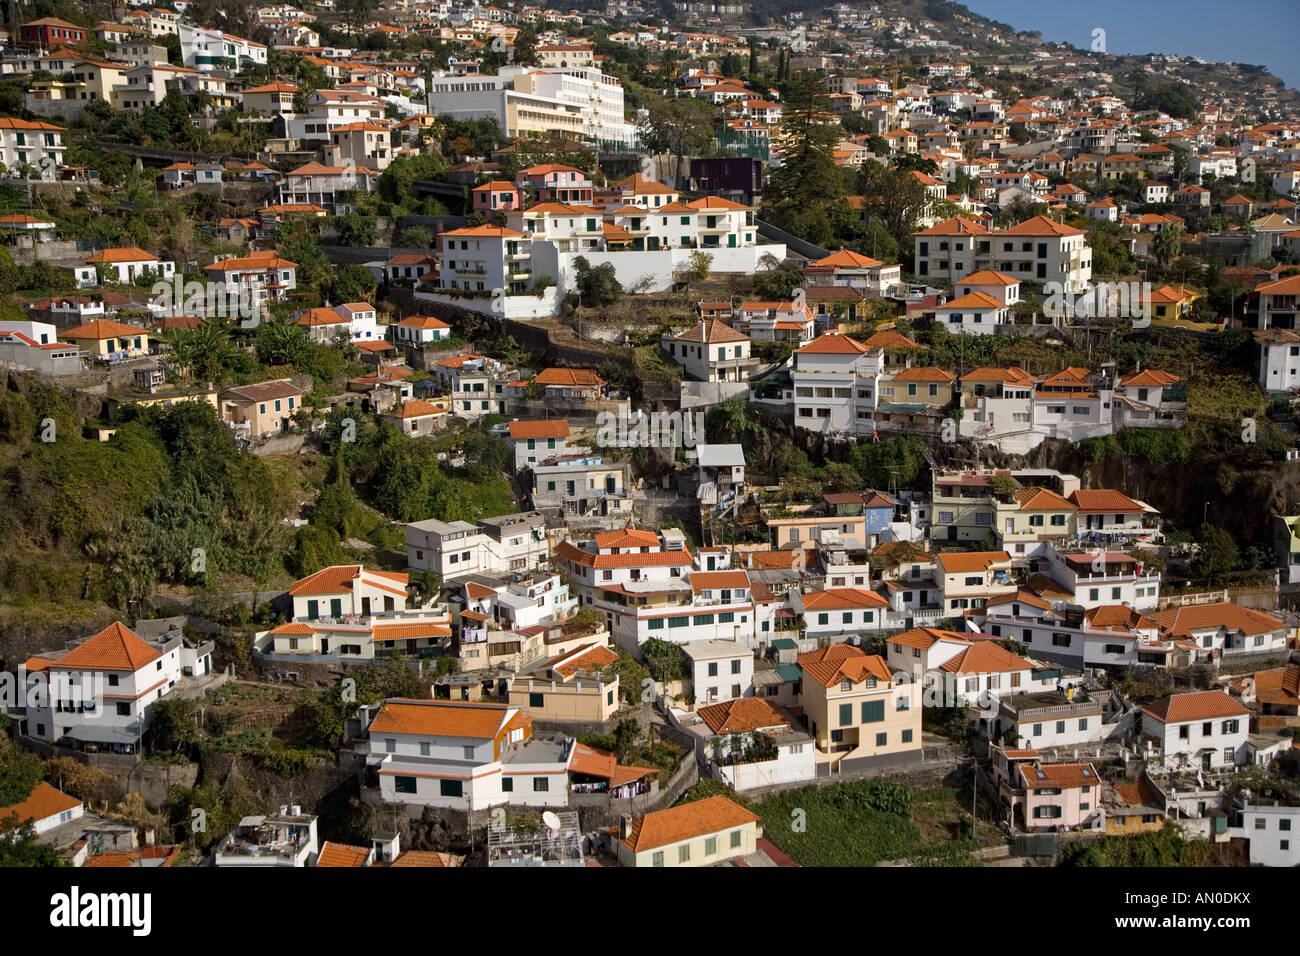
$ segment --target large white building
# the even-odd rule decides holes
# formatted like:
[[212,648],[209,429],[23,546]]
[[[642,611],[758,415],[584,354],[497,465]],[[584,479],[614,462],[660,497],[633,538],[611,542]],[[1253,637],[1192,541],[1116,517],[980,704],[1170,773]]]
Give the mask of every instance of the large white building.
[[408,567],[420,571],[433,570],[443,582],[470,574],[501,574],[534,570],[547,557],[548,549],[544,518],[539,512],[524,512],[479,520],[475,525],[463,521],[443,522],[434,519],[408,524],[406,530]]
[[870,348],[850,336],[829,332],[796,350],[791,375],[794,394],[794,420],[796,427],[825,434],[872,434],[875,430],[875,412],[878,400],[878,382],[884,367],[884,350]]
[[1087,289],[1091,281],[1091,252],[1082,230],[1058,223],[1044,216],[1037,216],[1003,230],[991,230],[979,223],[955,216],[914,235],[915,272],[926,281],[940,281],[957,284],[973,273],[992,270],[1022,281],[1060,283],[1062,293],[1077,294]]
[[37,655],[24,664],[29,681],[46,681],[50,693],[25,710],[25,732],[36,740],[105,753],[137,754],[151,720],[155,705],[185,681],[211,672],[211,643],[188,648],[179,632],[168,632],[156,640],[146,641],[118,622],[69,649]]
[[629,148],[635,144],[636,126],[624,119],[624,93],[620,82],[592,65],[543,70],[527,67],[503,67],[497,75],[467,74],[435,76],[430,85],[433,113],[463,119],[494,117],[508,136],[519,137],[554,132],[599,144]]

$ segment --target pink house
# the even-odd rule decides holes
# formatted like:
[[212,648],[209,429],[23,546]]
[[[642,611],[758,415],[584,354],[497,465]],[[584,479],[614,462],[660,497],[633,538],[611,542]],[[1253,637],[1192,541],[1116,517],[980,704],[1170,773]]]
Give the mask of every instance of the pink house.
[[480,185],[472,190],[473,202],[473,211],[487,216],[499,211],[505,212],[523,209],[523,191],[513,183],[497,180]]
[[1018,823],[1027,829],[1052,829],[1091,826],[1100,820],[1101,781],[1091,763],[1042,763],[1035,761],[1017,764],[1020,792],[1011,799]]

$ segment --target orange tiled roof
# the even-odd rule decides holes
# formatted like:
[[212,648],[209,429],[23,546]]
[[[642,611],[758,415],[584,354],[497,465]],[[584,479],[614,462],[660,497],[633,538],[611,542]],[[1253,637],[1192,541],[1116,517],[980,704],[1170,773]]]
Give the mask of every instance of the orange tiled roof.
[[697,713],[715,734],[747,733],[766,728],[789,726],[793,720],[784,709],[776,707],[763,697],[744,697],[700,708]]
[[321,847],[315,866],[320,867],[362,867],[367,866],[372,854],[371,848],[326,841]]
[[705,835],[718,833],[752,823],[758,823],[761,818],[723,795],[709,798],[650,813],[634,821],[629,837],[621,841],[634,852],[641,852],[686,841]]
[[115,622],[75,647],[56,662],[55,666],[62,669],[128,671],[137,671],[158,659],[162,654],[119,622]]
[[868,655],[859,648],[850,644],[840,643],[799,655],[796,662],[803,671],[824,686],[830,687],[847,679],[857,684],[870,676],[888,685],[892,682],[892,673],[883,658],[878,655]]
[[1221,690],[1170,695],[1142,708],[1143,712],[1163,723],[1174,723],[1230,717],[1249,716],[1250,711]]
[[[387,701],[370,726],[370,733],[394,733],[481,739],[493,739],[504,728],[512,710],[504,705],[424,700],[392,699]],[[523,716],[524,724],[531,724],[531,719]]]
[[29,822],[37,822],[80,806],[82,801],[63,793],[46,782],[39,782],[22,802],[5,807],[0,807],[0,822],[16,814],[20,825]]
[[569,428],[567,420],[521,421],[510,422],[509,429],[510,438],[516,439],[566,438],[569,434]]

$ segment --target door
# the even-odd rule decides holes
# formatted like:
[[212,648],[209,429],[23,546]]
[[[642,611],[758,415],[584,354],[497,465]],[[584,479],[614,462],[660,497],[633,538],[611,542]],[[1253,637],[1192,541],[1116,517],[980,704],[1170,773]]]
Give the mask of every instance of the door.
[[1006,517],[1004,524],[1004,533],[1011,534],[1014,530],[1014,517]]

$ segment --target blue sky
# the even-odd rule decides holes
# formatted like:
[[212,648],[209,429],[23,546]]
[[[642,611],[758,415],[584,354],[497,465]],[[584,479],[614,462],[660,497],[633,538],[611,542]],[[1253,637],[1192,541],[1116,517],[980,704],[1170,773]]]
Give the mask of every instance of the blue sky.
[[1040,30],[1045,41],[1067,42],[1084,49],[1092,48],[1092,31],[1099,27],[1106,30],[1107,51],[1118,54],[1167,53],[1263,65],[1293,88],[1300,88],[1300,57],[1295,56],[1295,40],[1300,31],[1300,0],[1235,0],[1226,4],[1220,0],[1090,0],[1078,3],[1064,3],[1059,0],[961,0],[971,11],[1023,31]]

